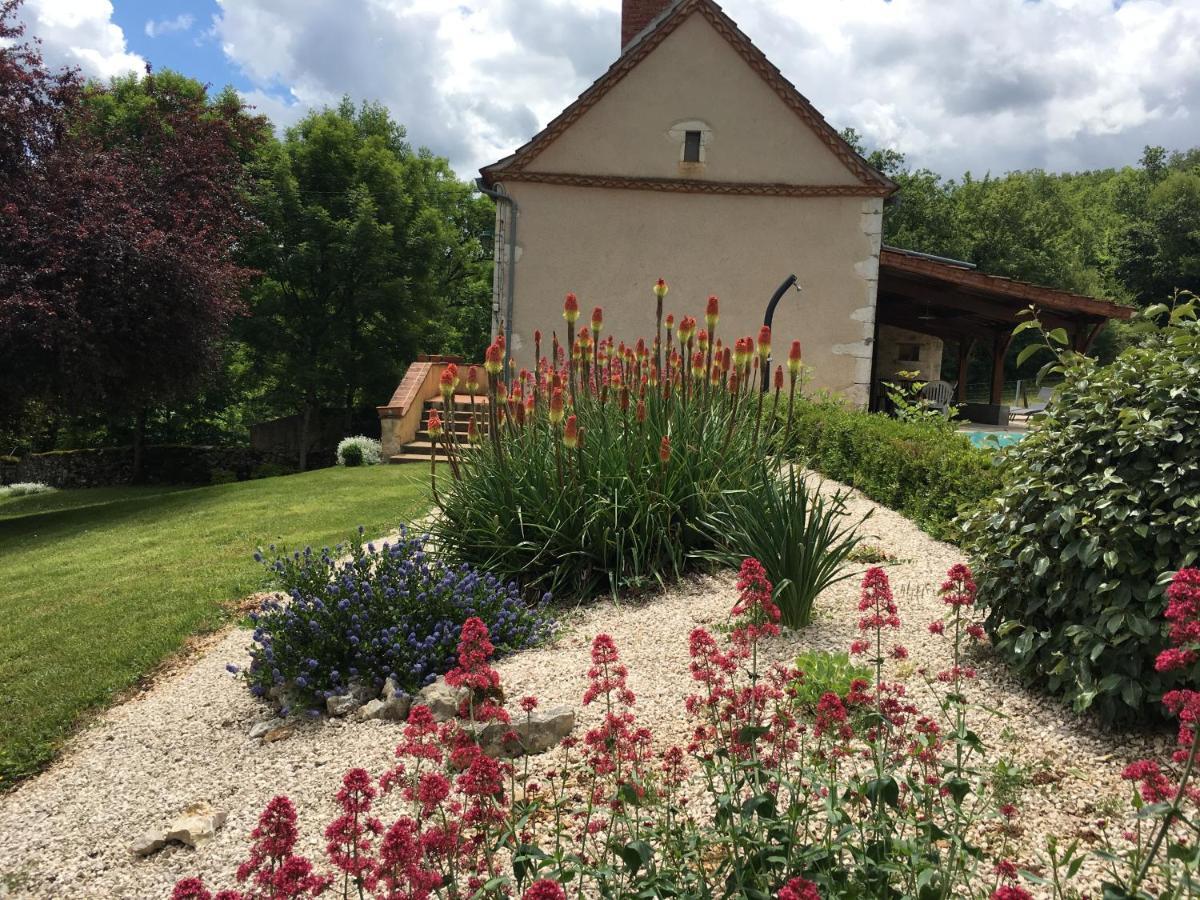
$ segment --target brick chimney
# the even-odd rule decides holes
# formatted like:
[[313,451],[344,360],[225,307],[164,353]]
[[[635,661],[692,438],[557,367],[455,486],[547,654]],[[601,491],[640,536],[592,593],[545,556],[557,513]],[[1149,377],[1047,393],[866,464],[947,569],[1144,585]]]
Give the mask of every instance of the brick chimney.
[[622,23],[621,42],[622,52],[627,48],[633,39],[642,31],[658,16],[673,4],[674,0],[623,0],[622,11]]

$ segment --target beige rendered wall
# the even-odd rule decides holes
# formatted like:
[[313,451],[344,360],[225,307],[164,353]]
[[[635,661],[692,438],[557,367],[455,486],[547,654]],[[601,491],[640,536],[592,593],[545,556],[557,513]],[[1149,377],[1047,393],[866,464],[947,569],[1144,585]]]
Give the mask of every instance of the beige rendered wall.
[[[940,379],[943,353],[943,341],[938,337],[887,325],[880,325],[879,332],[878,375],[882,379],[890,378],[901,371],[912,372],[919,372],[919,380],[928,381]],[[901,345],[918,345],[920,361],[905,361],[900,359]]]
[[[723,181],[775,182],[810,185],[852,185],[858,182],[845,165],[700,14],[694,13],[527,166],[530,171],[672,178],[684,177]],[[701,167],[680,166],[682,132],[676,127],[684,123],[703,123],[712,130],[704,136],[704,162]]]
[[[892,326],[881,325],[878,334],[879,345],[877,360],[878,368],[877,375],[880,380],[889,380],[901,372],[919,372],[918,381],[940,380],[943,351],[943,341],[937,337]],[[902,345],[917,345],[920,361],[906,361],[900,359]]]
[[626,342],[653,334],[655,301],[650,286],[660,276],[672,285],[665,311],[698,316],[702,328],[705,299],[712,293],[722,298],[718,335],[728,344],[741,335],[757,336],[767,302],[778,285],[790,273],[796,273],[804,292],[787,294],[776,311],[773,335],[776,361],[783,358],[792,339],[801,339],[806,363],[813,367],[812,388],[836,391],[856,403],[865,404],[870,376],[882,203],[878,198],[812,198],[748,197],[556,186],[515,182],[504,185],[520,207],[512,350],[519,366],[531,365],[534,329],[541,329],[548,347],[551,330],[565,336],[561,302],[568,291],[577,293],[585,322],[595,304],[605,308],[605,331]]

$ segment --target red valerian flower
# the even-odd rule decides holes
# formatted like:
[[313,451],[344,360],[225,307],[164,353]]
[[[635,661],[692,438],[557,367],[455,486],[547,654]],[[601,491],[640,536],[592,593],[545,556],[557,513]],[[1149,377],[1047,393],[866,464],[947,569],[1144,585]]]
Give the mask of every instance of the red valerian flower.
[[779,890],[778,895],[779,900],[821,900],[819,891],[816,884],[803,878],[797,877],[791,879]]
[[578,320],[580,312],[578,303],[578,299],[574,293],[568,293],[565,298],[563,312],[563,317],[568,323],[572,324]]
[[1200,568],[1187,568],[1177,571],[1167,591],[1168,606],[1163,615],[1170,623],[1169,638],[1174,647],[1160,655],[1155,667],[1160,671],[1187,667],[1197,661],[1196,649],[1188,645],[1200,644]]
[[740,597],[731,611],[736,623],[731,636],[736,645],[749,645],[761,638],[778,635],[781,611],[773,601],[773,586],[763,566],[756,558],[746,558],[740,567],[737,585]]
[[866,614],[859,620],[858,628],[864,631],[887,627],[899,630],[901,624],[891,590],[888,578],[883,569],[878,567],[870,567],[864,576],[858,609]]
[[1167,777],[1161,770],[1157,763],[1151,760],[1141,760],[1128,765],[1122,773],[1123,780],[1138,782],[1140,795],[1146,803],[1156,803],[1169,800],[1173,797],[1175,788]]
[[177,881],[171,896],[171,900],[213,900],[213,895],[205,887],[201,878],[191,877]]
[[990,900],[1032,900],[1032,896],[1028,891],[1021,887],[1016,885],[1004,885],[997,888],[990,896]]
[[542,879],[533,883],[522,895],[522,900],[566,900],[566,895],[562,887],[555,881],[548,879]]
[[974,605],[975,601],[977,588],[970,569],[965,564],[959,563],[951,567],[947,575],[947,580],[942,584],[939,592],[947,605],[958,607]]

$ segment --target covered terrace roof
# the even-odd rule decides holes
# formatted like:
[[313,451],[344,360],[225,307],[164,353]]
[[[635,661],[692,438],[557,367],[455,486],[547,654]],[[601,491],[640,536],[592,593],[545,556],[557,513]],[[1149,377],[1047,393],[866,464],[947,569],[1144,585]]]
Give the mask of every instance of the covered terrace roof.
[[[960,373],[965,372],[965,360],[976,342],[985,342],[993,353],[992,403],[998,404],[1003,382],[1003,358],[1015,327],[1024,319],[1023,311],[1035,306],[1043,323],[1052,328],[1062,327],[1069,333],[1075,349],[1085,353],[1109,319],[1130,319],[1134,309],[1109,301],[980,272],[970,263],[884,246],[880,254],[877,322],[958,342],[960,355]],[[960,399],[965,379],[959,378]]]

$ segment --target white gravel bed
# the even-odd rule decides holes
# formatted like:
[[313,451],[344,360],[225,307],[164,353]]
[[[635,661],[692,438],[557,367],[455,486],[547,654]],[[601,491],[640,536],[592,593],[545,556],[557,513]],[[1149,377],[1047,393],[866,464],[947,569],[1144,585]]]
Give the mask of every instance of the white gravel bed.
[[[335,814],[332,799],[344,770],[357,765],[379,774],[390,764],[400,726],[383,722],[303,721],[290,738],[265,744],[247,737],[250,727],[272,713],[224,670],[227,663],[245,663],[249,632],[236,629],[187,669],[165,678],[138,697],[105,713],[71,742],[60,760],[47,772],[0,798],[0,897],[167,898],[176,879],[198,873],[213,887],[230,887],[258,814],[274,794],[287,793],[301,811],[302,850],[319,860],[323,855],[322,830]],[[665,593],[634,602],[601,602],[564,616],[565,629],[552,646],[524,652],[498,664],[509,699],[535,693],[545,705],[568,704],[579,709],[592,636],[602,631],[612,634],[628,667],[640,720],[650,725],[661,743],[684,742],[689,732],[681,700],[694,689],[687,670],[687,635],[697,625],[724,622],[735,595],[732,575],[690,580]],[[998,662],[982,658],[972,695],[1005,715],[976,727],[993,753],[1018,758],[1033,778],[1020,800],[1019,845],[1041,847],[1050,833],[1069,839],[1084,834],[1101,815],[1105,801],[1128,796],[1118,774],[1126,761],[1164,748],[1170,738],[1107,734],[1015,684]],[[899,637],[912,656],[890,674],[907,680],[918,700],[925,695],[915,667],[945,668],[948,643],[928,634],[925,626],[944,611],[936,593],[947,569],[962,558],[956,548],[934,541],[900,515],[878,507],[863,529],[897,561],[885,563],[905,626]],[[770,656],[784,661],[803,649],[844,650],[854,636],[858,578],[837,585],[819,598],[817,619],[809,629],[771,641]],[[146,859],[134,858],[128,847],[146,831],[167,825],[181,810],[199,801],[228,812],[228,820],[212,840],[195,850],[172,846]],[[599,714],[591,708],[580,711],[577,735]],[[852,505],[857,514],[874,505],[857,496]],[[538,758],[535,767],[553,764],[557,753]]]

